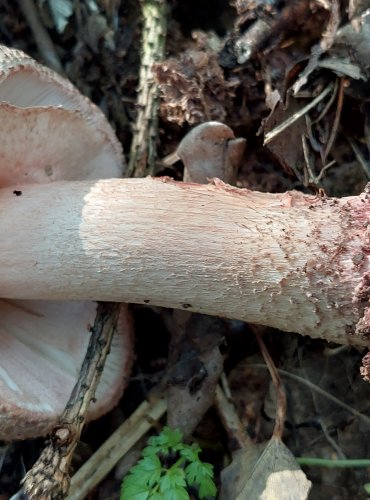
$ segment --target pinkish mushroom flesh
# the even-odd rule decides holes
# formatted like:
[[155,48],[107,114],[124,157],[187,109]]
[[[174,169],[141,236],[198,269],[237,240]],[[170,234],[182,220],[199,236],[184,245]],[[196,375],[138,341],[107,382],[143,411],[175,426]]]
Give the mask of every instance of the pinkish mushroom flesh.
[[[124,167],[122,149],[102,112],[68,82],[53,72],[41,66],[21,52],[0,47],[0,188],[20,184],[45,184],[59,180],[75,180],[121,177]],[[42,301],[0,300],[0,438],[8,439],[33,437],[46,434],[61,414],[77,379],[89,339],[90,326],[94,323],[97,303],[90,301]],[[132,359],[131,324],[126,306],[122,305],[119,317],[119,327],[97,393],[97,401],[90,406],[89,419],[97,418],[115,405],[121,396]],[[32,281],[25,280],[25,288],[33,286]],[[41,208],[43,212],[48,211],[48,203]],[[12,222],[16,228],[17,224],[12,216]]]
[[[368,305],[370,261],[368,218],[370,200],[367,190],[360,196],[337,199],[327,199],[295,192],[280,194],[260,193],[232,187],[217,181],[212,185],[201,185],[154,179],[111,179],[98,181],[54,182],[45,187],[36,185],[16,186],[23,196],[14,196],[12,188],[0,190],[0,206],[3,214],[11,214],[19,222],[17,229],[4,215],[0,221],[0,233],[8,236],[0,240],[0,296],[12,298],[71,300],[95,299],[105,301],[142,303],[183,309],[256,323],[344,344],[367,345],[370,332],[370,309]],[[33,287],[25,287],[25,272]],[[49,209],[37,218],[46,204]]]
[[[50,157],[45,161],[31,155],[33,167],[41,166],[34,178],[27,160],[7,154],[5,165],[33,180],[20,179],[15,182],[5,175],[0,194],[1,217],[0,222],[0,296],[5,298],[4,304],[31,317],[47,317],[48,300],[92,300],[143,303],[188,310],[261,324],[339,343],[367,346],[370,338],[370,257],[368,220],[370,197],[368,189],[361,196],[339,199],[320,198],[299,193],[269,194],[237,189],[215,180],[211,186],[150,179],[96,179],[98,168],[91,180],[80,180],[72,175],[62,182],[58,163],[50,166]],[[48,114],[37,102],[35,123],[47,119]],[[13,379],[6,370],[0,376],[3,387],[11,387]],[[33,184],[40,175],[54,181],[46,185]],[[0,107],[5,116],[16,105],[13,101]],[[5,331],[3,344],[9,343],[10,331]],[[16,339],[38,351],[22,337],[18,335]],[[4,416],[10,409],[3,400]],[[15,420],[21,416],[17,409],[13,413]],[[35,138],[29,145],[43,144]],[[27,113],[16,111],[27,121]],[[0,132],[7,127],[0,121]],[[6,91],[14,95],[9,83]],[[31,303],[23,300],[34,300],[34,311]],[[86,323],[81,329],[86,336]],[[86,112],[70,112],[79,116]],[[57,367],[68,365],[67,360]]]

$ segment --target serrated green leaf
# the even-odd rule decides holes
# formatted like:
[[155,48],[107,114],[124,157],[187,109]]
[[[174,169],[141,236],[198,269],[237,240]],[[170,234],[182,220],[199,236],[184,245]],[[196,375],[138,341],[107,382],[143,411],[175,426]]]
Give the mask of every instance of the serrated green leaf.
[[145,447],[142,452],[142,455],[143,457],[156,455],[159,453],[163,453],[162,448],[157,446],[150,446],[152,445]]
[[217,489],[215,483],[214,483],[212,478],[208,477],[203,477],[203,478],[200,483],[199,488],[199,498],[202,499],[208,497],[215,497],[217,492]]
[[138,462],[138,465],[140,465],[140,468],[146,471],[160,471],[162,466],[160,459],[155,455],[151,455],[147,457],[145,457]]
[[163,500],[163,495],[157,492],[153,492],[153,494],[152,492],[148,498],[148,500]]
[[145,457],[138,462],[130,471],[124,480],[124,483],[128,481],[133,484],[144,485],[149,489],[153,486],[159,481],[162,470],[161,462],[157,456],[151,456],[149,457]]
[[199,494],[200,498],[204,498],[208,496],[215,496],[217,491],[216,487],[213,481],[213,466],[210,464],[201,462],[200,460],[190,463],[185,469],[186,479],[189,485],[196,485],[199,489]]
[[189,464],[185,469],[186,478],[189,484],[197,484],[201,483],[204,478],[209,478],[213,479],[213,466],[210,464],[201,462],[200,459]]
[[[123,480],[121,500],[190,500],[189,494],[186,489],[188,485],[195,485],[199,491],[199,497],[202,499],[209,496],[215,496],[217,490],[213,481],[213,466],[200,461],[199,456],[201,449],[197,443],[190,445],[182,443],[182,432],[165,427],[160,434],[149,439],[149,445],[144,449],[142,454],[143,458],[132,468],[129,475]],[[177,454],[178,461],[167,470],[163,466],[157,454],[165,454],[172,458]],[[190,463],[183,469],[185,461]]]
[[121,488],[120,500],[147,500],[149,497],[149,490],[145,485],[136,483],[131,481],[129,476],[126,476]]
[[169,469],[161,479],[160,484],[160,491],[165,492],[175,489],[179,487],[186,487],[185,474],[183,469],[176,467]]
[[195,484],[198,485],[199,483],[198,475],[199,471],[199,465],[197,461],[196,462],[192,462],[188,465],[186,466],[184,470],[186,477],[186,479],[189,485]]
[[163,435],[167,440],[168,446],[173,447],[177,445],[182,442],[183,436],[182,432],[180,430],[176,429],[172,429],[166,426],[163,430]]
[[181,443],[183,435],[180,430],[174,430],[166,426],[165,426],[160,434],[156,436],[151,437],[148,441],[149,445],[153,446],[164,447],[162,446],[169,447],[173,447]]
[[213,465],[212,465],[208,463],[199,461],[199,474],[203,477],[209,477],[213,478]]
[[188,500],[191,498],[190,497],[188,493],[185,488],[185,487],[180,486],[176,486],[176,487],[170,489],[165,491],[166,492],[162,492],[162,500]]
[[135,472],[141,477],[141,481],[145,482],[148,486],[152,486],[159,481],[161,475],[162,469],[162,465],[157,455],[145,457],[141,459],[137,465]]
[[187,461],[191,462],[198,461],[199,459],[199,454],[201,450],[199,446],[195,444],[191,446],[182,444],[182,446],[178,445],[177,450],[180,454],[182,457],[186,458]]

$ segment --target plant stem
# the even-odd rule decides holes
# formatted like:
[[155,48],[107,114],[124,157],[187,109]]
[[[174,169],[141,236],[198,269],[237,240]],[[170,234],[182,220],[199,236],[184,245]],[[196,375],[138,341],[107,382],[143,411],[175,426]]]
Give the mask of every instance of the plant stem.
[[298,464],[302,466],[315,466],[319,467],[340,468],[349,468],[370,467],[370,459],[330,459],[310,457],[295,457]]
[[154,173],[156,153],[159,101],[158,86],[154,79],[153,70],[153,64],[163,59],[166,33],[166,13],[167,7],[166,0],[142,0],[142,7],[143,24],[142,31],[141,65],[140,70],[137,103],[137,117],[133,128],[133,132],[128,169],[128,176],[141,177]]

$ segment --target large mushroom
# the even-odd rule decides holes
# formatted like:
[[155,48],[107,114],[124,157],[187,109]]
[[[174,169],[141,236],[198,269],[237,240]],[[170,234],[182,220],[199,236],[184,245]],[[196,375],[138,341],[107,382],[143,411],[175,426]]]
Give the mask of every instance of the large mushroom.
[[[38,183],[45,185],[58,180],[82,180],[121,177],[124,164],[121,147],[103,113],[68,82],[53,72],[36,63],[20,51],[0,47],[0,186],[4,189],[19,183],[25,184]],[[89,301],[32,301],[4,299],[0,301],[0,437],[6,439],[33,437],[47,433],[62,412],[77,378],[89,339],[89,327],[94,323],[96,303]],[[121,306],[118,332],[98,389],[96,402],[91,404],[89,418],[96,418],[116,404],[123,390],[131,358],[131,327],[126,306]],[[12,215],[9,222],[16,228],[19,222]],[[14,197],[21,196],[23,192],[10,188]],[[32,281],[25,279],[24,288],[33,287]],[[44,214],[50,209],[48,202],[41,208]]]
[[[176,182],[166,179],[126,179],[76,180],[70,178],[66,181],[55,180],[47,185],[17,181],[0,189],[0,256],[0,296],[12,300],[92,300],[145,303],[200,312],[248,321],[346,344],[367,346],[370,332],[369,283],[370,234],[368,227],[370,197],[367,189],[361,196],[338,199],[310,196],[295,192],[268,194],[234,188],[216,180],[210,185]],[[13,380],[6,371],[1,375],[2,385],[11,387]],[[40,160],[41,170],[50,171],[49,166]],[[8,355],[17,353],[15,346],[9,348]],[[24,309],[30,303],[15,303]],[[14,158],[8,158],[9,164],[14,164]]]

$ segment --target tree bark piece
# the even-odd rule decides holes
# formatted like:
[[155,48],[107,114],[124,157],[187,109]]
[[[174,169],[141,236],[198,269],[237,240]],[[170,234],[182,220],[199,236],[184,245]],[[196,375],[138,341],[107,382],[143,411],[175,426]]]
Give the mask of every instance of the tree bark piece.
[[104,366],[106,358],[109,352],[113,335],[117,330],[120,310],[113,304],[99,304],[96,318],[89,344],[79,377],[64,411],[61,416],[57,425],[53,428],[47,445],[37,461],[27,473],[23,481],[25,490],[30,500],[36,499],[51,500],[64,499],[68,493],[70,482],[69,470],[75,448],[79,440],[85,423],[90,402],[94,400],[96,391]]
[[28,299],[84,299],[140,303],[179,308],[261,324],[346,344],[367,345],[370,328],[369,290],[370,286],[368,216],[370,205],[368,190],[360,196],[340,199],[321,198],[300,193],[268,194],[234,188],[216,180],[213,185],[200,185],[148,178],[53,183],[47,186],[31,185],[0,190],[1,217],[0,222],[0,297]]

